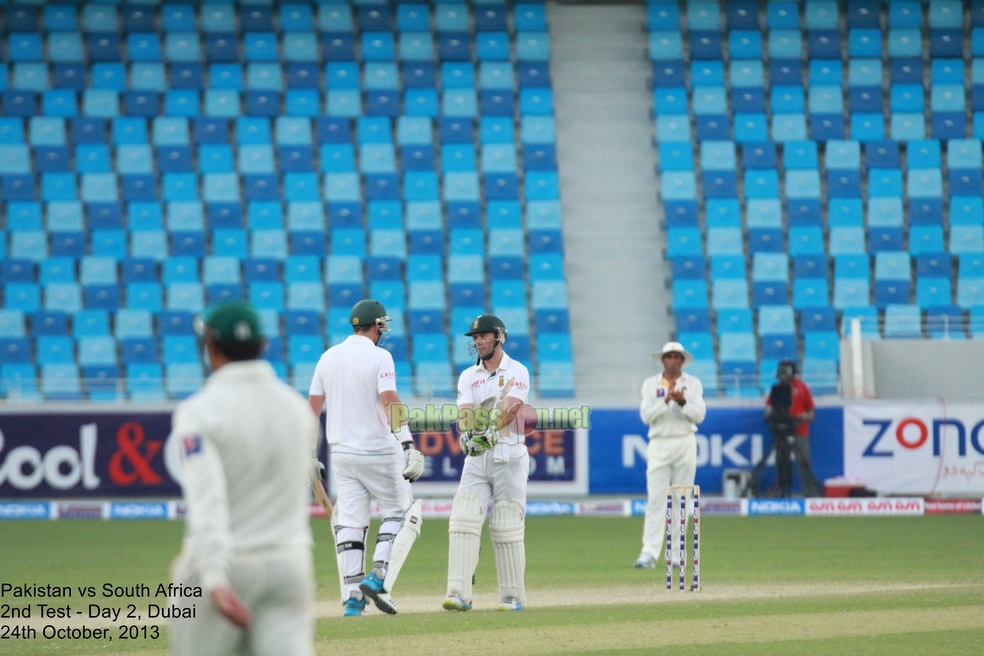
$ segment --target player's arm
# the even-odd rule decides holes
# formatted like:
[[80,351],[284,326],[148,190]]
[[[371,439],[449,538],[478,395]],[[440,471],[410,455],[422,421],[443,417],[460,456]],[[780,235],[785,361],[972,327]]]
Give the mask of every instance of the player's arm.
[[315,416],[320,419],[324,407],[326,396],[326,388],[320,371],[323,360],[319,360],[318,364],[313,375],[309,390],[308,402]]
[[667,411],[668,407],[668,403],[663,400],[656,397],[656,386],[659,383],[652,380],[648,380],[643,384],[642,391],[642,400],[640,408],[640,416],[643,422],[648,425],[652,425],[659,417]]
[[[398,427],[393,414],[394,406],[400,405],[401,401],[398,394],[395,390],[386,390],[379,393],[379,399],[383,406],[384,413],[394,433],[402,444],[409,439],[412,443],[412,438],[407,427],[407,421],[403,420]],[[404,429],[406,429],[406,437],[403,436]]]
[[[403,449],[405,460],[404,478],[412,482],[416,480],[424,473],[424,457],[415,447],[412,435],[405,419],[400,424],[398,429],[394,430],[394,436],[400,443]],[[392,413],[393,407],[401,403],[398,394],[395,390],[387,390],[378,395],[383,405],[385,414],[393,427]]]
[[501,425],[509,427],[512,432],[522,435],[526,432],[519,426],[514,424],[515,420],[523,406],[527,401],[530,386],[529,373],[523,368],[517,375],[513,385],[509,389],[503,405],[504,419]]
[[503,422],[504,427],[510,425],[514,420],[520,409],[524,403],[523,399],[511,396],[505,398],[503,409],[505,418]]
[[702,385],[698,379],[691,377],[687,384],[687,388],[684,393],[686,398],[686,404],[682,407],[681,412],[684,417],[696,424],[700,424],[704,419],[706,415],[706,407],[703,395]]
[[392,357],[388,352],[383,351],[384,355],[379,361],[377,371],[377,389],[378,397],[383,407],[384,414],[396,438],[400,443],[403,449],[405,460],[404,478],[412,482],[416,480],[424,473],[424,459],[422,454],[415,448],[412,435],[405,419],[397,426],[394,420],[394,408],[401,403],[396,387],[395,367]]
[[187,524],[194,541],[193,559],[201,576],[202,586],[225,617],[238,626],[248,628],[251,623],[251,615],[231,587],[228,575],[228,566],[231,555],[231,540],[229,530],[229,512],[225,471],[217,451],[205,434],[205,423],[186,409],[179,408],[175,413],[172,432],[180,442],[183,472],[182,486],[187,508]]
[[326,397],[325,395],[318,395],[310,394],[308,400],[309,404],[316,417],[320,417],[323,410]]

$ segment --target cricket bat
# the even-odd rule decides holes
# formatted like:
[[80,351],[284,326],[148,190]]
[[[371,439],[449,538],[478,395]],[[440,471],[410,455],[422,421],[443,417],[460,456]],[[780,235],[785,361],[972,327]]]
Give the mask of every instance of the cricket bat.
[[331,518],[333,514],[333,506],[314,467],[310,467],[310,478],[315,498],[326,512],[328,517]]

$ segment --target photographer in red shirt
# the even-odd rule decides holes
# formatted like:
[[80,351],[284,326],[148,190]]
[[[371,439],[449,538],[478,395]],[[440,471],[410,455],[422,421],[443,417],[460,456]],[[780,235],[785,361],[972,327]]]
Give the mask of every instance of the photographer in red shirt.
[[765,419],[773,429],[776,452],[777,474],[781,495],[788,498],[792,482],[792,475],[790,457],[795,455],[804,497],[822,497],[822,491],[810,465],[809,424],[815,417],[815,407],[811,392],[806,384],[796,376],[797,372],[795,363],[790,360],[784,360],[779,363],[776,376],[780,382],[772,388],[766,402]]

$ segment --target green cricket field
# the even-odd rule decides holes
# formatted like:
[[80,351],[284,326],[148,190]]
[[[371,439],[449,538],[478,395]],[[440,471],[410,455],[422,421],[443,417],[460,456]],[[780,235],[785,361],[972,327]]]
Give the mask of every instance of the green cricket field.
[[[316,540],[318,653],[483,654],[760,654],[980,654],[984,640],[984,568],[980,557],[984,536],[984,517],[971,515],[907,517],[721,517],[704,515],[701,520],[701,592],[682,592],[665,590],[665,567],[642,571],[631,567],[640,547],[642,518],[530,517],[526,525],[528,610],[520,613],[499,612],[493,550],[486,531],[476,578],[475,609],[466,613],[443,612],[448,548],[447,520],[427,519],[393,593],[402,611],[395,617],[375,611],[361,618],[342,618],[330,522],[312,519]],[[71,586],[72,598],[14,597],[11,589],[0,600],[0,654],[167,654],[167,620],[148,618],[149,603],[164,603],[156,598],[103,597],[103,592],[167,585],[169,564],[180,548],[182,522],[65,520],[57,521],[11,521],[0,524],[0,586]],[[66,627],[105,629],[101,638],[74,636]],[[68,604],[84,612],[76,619],[51,617]],[[89,618],[91,603],[99,607],[98,616],[122,608],[118,619]],[[96,599],[82,598],[77,588],[95,587]],[[31,617],[20,617],[28,605]]]

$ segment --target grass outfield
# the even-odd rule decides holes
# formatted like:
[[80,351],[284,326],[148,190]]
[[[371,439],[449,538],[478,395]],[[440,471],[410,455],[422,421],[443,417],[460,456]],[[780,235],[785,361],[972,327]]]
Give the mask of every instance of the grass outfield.
[[[336,574],[328,521],[314,519],[319,606],[318,653],[364,650],[425,654],[460,646],[471,651],[480,643],[483,653],[618,653],[731,654],[752,651],[758,654],[803,653],[810,654],[871,653],[878,654],[979,653],[984,636],[984,573],[979,556],[984,537],[984,520],[979,516],[942,516],[883,518],[717,517],[702,516],[702,593],[695,594],[666,593],[663,570],[635,570],[630,566],[637,554],[643,521],[639,518],[536,517],[527,522],[529,610],[520,614],[489,611],[496,604],[496,581],[491,543],[484,536],[476,587],[476,610],[463,614],[439,611],[446,583],[447,521],[428,519],[394,592],[403,612],[394,618],[377,613],[355,620],[341,618]],[[0,525],[0,582],[80,586],[166,584],[168,563],[178,551],[183,528],[181,522],[64,520],[55,522],[5,522]],[[1,640],[0,654],[166,653],[166,629],[159,640],[120,640],[114,628],[113,641]],[[39,630],[45,623],[35,609],[29,624]],[[95,600],[124,608],[129,601]],[[25,605],[7,596],[0,604]],[[77,594],[67,603],[87,605]],[[0,625],[24,623],[1,619]]]

